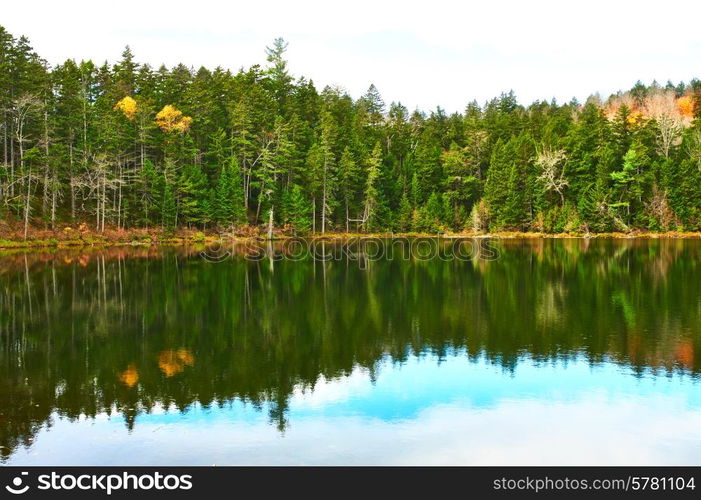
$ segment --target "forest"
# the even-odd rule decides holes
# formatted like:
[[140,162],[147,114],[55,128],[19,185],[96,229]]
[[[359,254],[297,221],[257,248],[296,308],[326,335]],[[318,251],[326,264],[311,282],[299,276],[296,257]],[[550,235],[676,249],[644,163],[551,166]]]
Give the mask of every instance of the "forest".
[[[587,233],[647,231],[699,231],[701,223],[701,82],[637,85],[605,98],[595,93],[584,102],[537,101],[524,107],[510,91],[483,104],[469,102],[462,113],[410,110],[397,101],[386,105],[374,84],[357,100],[339,87],[316,88],[312,80],[293,76],[285,56],[287,44],[281,37],[265,48],[265,63],[235,72],[223,68],[155,67],[138,63],[128,46],[116,64],[69,60],[52,67],[35,52],[26,36],[15,37],[0,26],[0,128],[2,134],[0,180],[0,219],[23,229],[24,239],[32,227],[58,231],[66,225],[84,223],[98,232],[110,229],[153,228],[171,232],[179,227],[230,233],[248,227],[298,234],[337,232],[484,232],[515,231]],[[436,93],[440,91],[440,77],[435,78]]]

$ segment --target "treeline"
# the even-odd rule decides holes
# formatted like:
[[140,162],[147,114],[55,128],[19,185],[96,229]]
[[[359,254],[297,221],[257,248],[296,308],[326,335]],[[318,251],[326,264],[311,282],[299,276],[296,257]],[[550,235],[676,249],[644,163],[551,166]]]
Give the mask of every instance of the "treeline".
[[462,113],[410,111],[399,103],[386,104],[372,84],[365,95],[354,101],[343,89],[327,87],[320,92],[305,78],[294,79],[288,70],[282,38],[266,49],[268,64],[233,73],[225,69],[155,68],[137,63],[128,47],[116,65],[69,61],[52,68],[36,54],[25,37],[15,38],[0,27],[0,101],[1,123],[0,216],[24,225],[25,238],[31,226],[55,229],[64,223],[87,222],[96,228],[189,227],[229,230],[249,224],[301,233],[335,231],[495,231],[500,230],[561,231],[701,230],[701,82],[638,85],[605,100],[593,95],[584,104],[537,101],[524,108],[510,92],[481,105],[472,101]]

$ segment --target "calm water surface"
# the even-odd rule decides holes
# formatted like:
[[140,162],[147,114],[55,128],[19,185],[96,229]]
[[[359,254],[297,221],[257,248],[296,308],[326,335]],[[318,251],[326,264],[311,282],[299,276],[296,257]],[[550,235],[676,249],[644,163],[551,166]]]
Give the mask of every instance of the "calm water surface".
[[9,464],[701,464],[701,240],[510,240],[492,243],[496,259],[461,260],[400,258],[275,261],[244,258],[249,249],[231,248],[235,256],[216,262],[202,257],[200,248],[131,248],[0,255],[0,461]]

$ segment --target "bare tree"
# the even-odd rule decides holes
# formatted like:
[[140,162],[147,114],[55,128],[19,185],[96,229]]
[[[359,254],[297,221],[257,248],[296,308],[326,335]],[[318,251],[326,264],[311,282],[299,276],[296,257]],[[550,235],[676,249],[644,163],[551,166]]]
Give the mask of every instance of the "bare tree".
[[543,148],[543,150],[536,155],[536,165],[540,168],[541,173],[537,179],[542,182],[546,190],[556,192],[559,196],[564,206],[564,189],[568,186],[568,182],[565,176],[565,164],[566,156],[564,150],[554,150]]
[[[83,197],[86,199],[94,198],[95,205],[96,229],[104,233],[106,216],[108,208],[108,192],[116,193],[119,189],[124,180],[121,176],[115,177],[112,171],[113,164],[108,159],[106,155],[102,154],[94,157],[91,168],[86,169],[83,175],[75,180],[76,186],[81,191],[87,190]],[[113,210],[117,209],[113,204]]]
[[682,113],[677,104],[676,97],[673,91],[669,90],[665,91],[657,91],[649,94],[645,100],[645,115],[650,118],[655,120],[658,130],[658,135],[657,139],[659,152],[666,158],[668,158],[671,147],[680,143],[682,130],[691,124],[692,119]]
[[633,112],[637,108],[637,104],[633,96],[626,92],[622,94],[611,96],[608,100],[604,109],[604,113],[609,121],[615,120],[621,108],[624,106]]
[[[19,164],[23,182],[26,184],[24,204],[24,239],[27,239],[31,204],[31,194],[33,181],[36,179],[31,170],[31,163],[27,163],[27,167],[25,171],[25,145],[29,140],[25,130],[27,124],[32,115],[38,112],[42,105],[42,101],[36,96],[30,94],[26,94],[19,97],[13,101],[11,110],[14,123],[15,138],[17,142],[19,150]],[[14,177],[14,167],[11,174],[11,178]]]

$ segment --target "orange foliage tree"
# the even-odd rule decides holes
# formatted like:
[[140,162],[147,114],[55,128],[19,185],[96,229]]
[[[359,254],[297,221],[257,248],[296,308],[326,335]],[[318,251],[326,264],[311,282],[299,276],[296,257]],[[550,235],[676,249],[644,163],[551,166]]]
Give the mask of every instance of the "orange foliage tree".
[[679,111],[681,115],[687,118],[694,118],[694,102],[692,96],[686,95],[681,97],[677,100],[677,104]]

